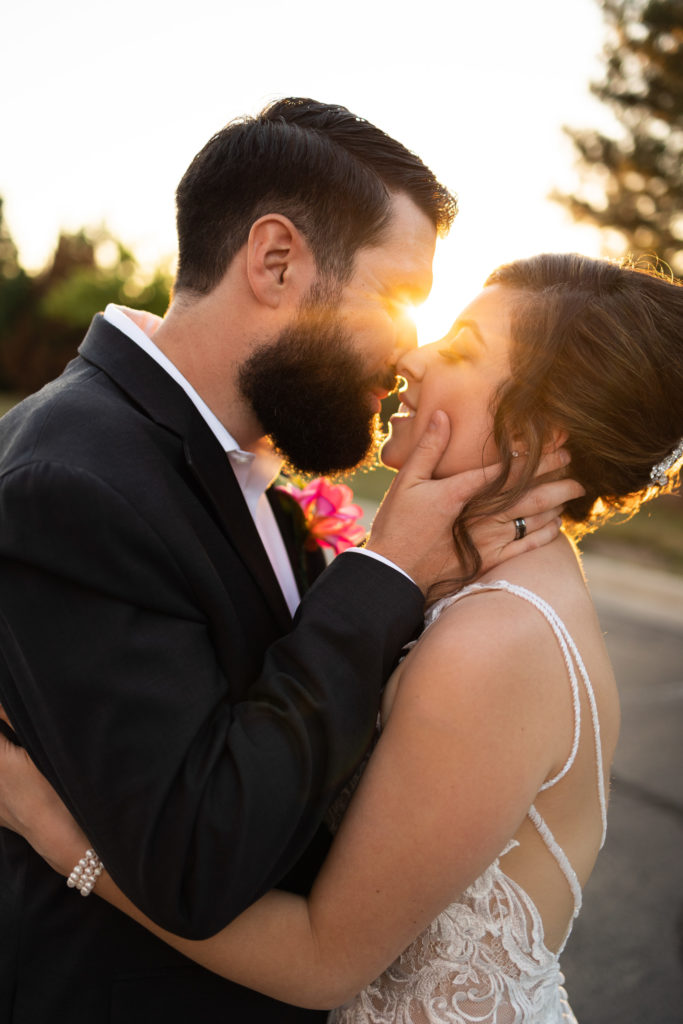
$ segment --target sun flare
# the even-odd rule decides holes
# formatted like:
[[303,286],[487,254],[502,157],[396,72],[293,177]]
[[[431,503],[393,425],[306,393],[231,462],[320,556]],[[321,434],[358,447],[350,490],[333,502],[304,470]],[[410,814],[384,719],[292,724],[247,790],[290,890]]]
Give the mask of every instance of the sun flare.
[[[472,264],[464,269],[462,265],[462,256],[454,245],[438,244],[434,262],[434,281],[431,293],[423,304],[412,308],[411,315],[416,325],[419,345],[428,344],[445,336],[462,308],[469,302],[480,289],[485,273]],[[487,258],[483,254],[482,265]]]
[[433,286],[427,301],[412,310],[412,316],[417,328],[419,346],[444,338],[459,314],[483,288],[485,280],[496,267],[512,260],[541,252],[562,251],[577,251],[594,256],[601,255],[601,239],[598,231],[590,225],[572,225],[563,212],[553,206],[534,216],[526,214],[523,233],[512,217],[507,223],[500,220],[494,237],[482,232],[476,217],[463,210],[451,235],[437,242],[433,268]]

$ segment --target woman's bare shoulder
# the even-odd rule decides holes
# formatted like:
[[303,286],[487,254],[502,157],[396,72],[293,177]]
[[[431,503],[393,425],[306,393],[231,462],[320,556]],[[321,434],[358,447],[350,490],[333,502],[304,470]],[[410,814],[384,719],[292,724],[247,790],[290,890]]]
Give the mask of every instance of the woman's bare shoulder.
[[[399,690],[404,701],[417,694],[422,712],[431,708],[435,716],[450,713],[460,716],[467,707],[474,716],[487,716],[504,707],[509,721],[547,731],[550,749],[564,748],[567,734],[571,738],[570,696],[566,664],[553,630],[537,606],[504,589],[476,589],[444,607],[403,663]],[[592,606],[573,552],[563,544],[553,558],[512,560],[505,565],[505,580],[534,593],[550,604],[561,618],[567,612],[582,641],[590,648],[603,644]],[[498,574],[494,572],[480,582],[493,584]]]
[[551,707],[554,687],[547,680],[566,671],[553,634],[536,608],[506,590],[474,591],[444,608],[422,636],[403,663],[399,690],[406,695],[412,691],[419,693],[420,706],[426,710],[432,703],[435,714],[443,715],[450,707],[458,717],[472,704],[483,713],[501,706],[507,707],[511,717],[548,712]]

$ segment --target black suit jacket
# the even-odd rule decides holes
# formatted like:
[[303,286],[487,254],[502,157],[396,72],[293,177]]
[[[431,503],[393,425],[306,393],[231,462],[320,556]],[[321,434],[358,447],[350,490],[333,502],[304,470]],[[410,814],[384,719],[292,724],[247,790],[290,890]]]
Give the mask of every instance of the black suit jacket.
[[[372,734],[381,684],[422,620],[422,594],[402,575],[372,559],[349,554],[336,559],[305,595],[294,624],[224,452],[187,396],[148,356],[99,316],[64,375],[0,420],[0,696],[21,741],[67,803],[120,886],[142,910],[167,929],[194,938],[215,933],[264,891],[278,883],[302,891],[309,886],[327,842],[319,827],[327,806],[362,755]],[[0,829],[0,1019],[18,1024],[177,1021],[304,1021],[321,1015],[288,1007],[229,983],[191,964],[95,897],[84,901],[47,868],[19,838]]]

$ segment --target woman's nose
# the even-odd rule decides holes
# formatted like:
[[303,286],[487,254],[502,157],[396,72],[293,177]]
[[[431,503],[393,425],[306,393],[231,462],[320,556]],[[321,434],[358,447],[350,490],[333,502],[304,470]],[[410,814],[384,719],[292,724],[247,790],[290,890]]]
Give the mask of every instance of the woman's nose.
[[440,342],[436,342],[415,348],[410,351],[405,353],[397,363],[397,373],[415,380],[421,380],[428,367],[438,353],[439,346]]

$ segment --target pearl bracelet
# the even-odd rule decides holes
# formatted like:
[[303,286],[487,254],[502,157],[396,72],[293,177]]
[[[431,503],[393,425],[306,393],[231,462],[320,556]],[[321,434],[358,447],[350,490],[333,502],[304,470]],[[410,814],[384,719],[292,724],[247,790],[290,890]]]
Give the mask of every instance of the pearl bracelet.
[[100,859],[92,849],[88,849],[68,877],[66,883],[69,888],[75,888],[79,890],[82,896],[89,896],[103,870],[103,865]]

